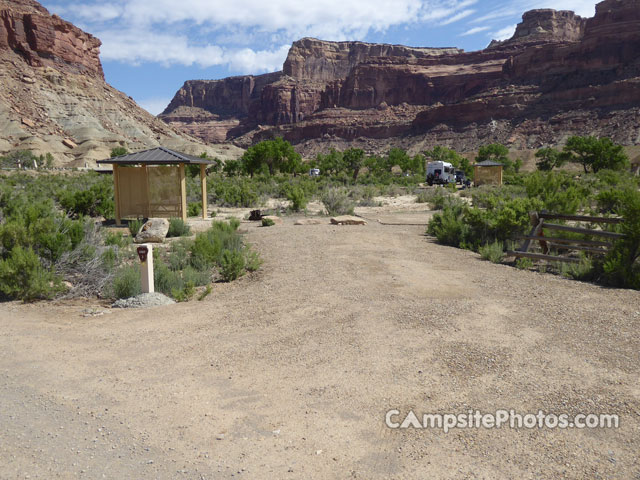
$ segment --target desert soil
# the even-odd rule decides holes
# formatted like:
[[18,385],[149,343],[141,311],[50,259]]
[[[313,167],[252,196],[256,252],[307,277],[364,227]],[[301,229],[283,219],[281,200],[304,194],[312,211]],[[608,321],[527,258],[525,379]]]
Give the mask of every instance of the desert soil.
[[[477,254],[436,244],[423,234],[428,212],[389,213],[372,210],[367,226],[293,225],[294,217],[270,229],[244,222],[246,237],[265,259],[262,270],[230,284],[216,284],[206,300],[141,310],[114,309],[96,302],[0,304],[0,478],[84,478],[287,479],[568,478],[640,479],[640,292],[610,289],[482,261]],[[391,429],[385,426],[385,413],[391,409],[421,413],[465,413],[470,409],[488,413],[505,408],[524,413],[610,413],[620,415],[619,429],[455,429],[446,434],[438,429]]]

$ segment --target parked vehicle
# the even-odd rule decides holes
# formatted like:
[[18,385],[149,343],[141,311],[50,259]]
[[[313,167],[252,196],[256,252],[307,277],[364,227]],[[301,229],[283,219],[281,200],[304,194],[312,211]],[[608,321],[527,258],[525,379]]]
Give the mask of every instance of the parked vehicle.
[[434,184],[443,185],[456,182],[455,168],[450,163],[441,161],[427,163],[427,174],[426,181],[430,186]]
[[460,170],[455,170],[455,175],[456,183],[463,185],[465,184],[465,181],[466,177],[464,171]]
[[309,170],[309,176],[312,177],[319,176],[320,174],[320,169],[316,168],[313,168]]

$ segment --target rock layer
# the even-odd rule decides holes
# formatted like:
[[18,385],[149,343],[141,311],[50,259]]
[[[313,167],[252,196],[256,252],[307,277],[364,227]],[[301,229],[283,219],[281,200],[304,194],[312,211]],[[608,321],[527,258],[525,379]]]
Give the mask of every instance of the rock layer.
[[[484,50],[468,53],[454,48],[434,49],[347,42],[328,42],[306,38],[293,43],[282,71],[263,77],[264,83],[249,92],[239,89],[198,97],[197,105],[185,100],[184,88],[205,92],[206,82],[187,82],[162,117],[168,119],[179,117],[180,123],[171,123],[206,139],[233,140],[242,146],[277,135],[299,144],[302,151],[310,152],[318,144],[360,141],[374,151],[380,146],[440,143],[444,141],[457,148],[473,148],[490,141],[500,141],[518,148],[535,148],[544,144],[560,143],[570,134],[608,135],[625,144],[640,143],[640,127],[633,119],[640,109],[640,0],[606,0],[597,5],[595,18],[584,19],[569,11],[537,10],[526,12],[511,39],[492,43]],[[195,108],[202,118],[227,122],[215,135],[209,134],[197,116],[185,115],[184,107]],[[238,79],[215,80],[218,87]]]

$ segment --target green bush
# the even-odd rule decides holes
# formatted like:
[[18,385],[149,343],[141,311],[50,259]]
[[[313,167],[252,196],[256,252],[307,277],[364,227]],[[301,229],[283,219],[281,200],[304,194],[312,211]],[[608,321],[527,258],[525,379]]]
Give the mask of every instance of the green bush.
[[167,237],[176,237],[187,236],[191,234],[190,227],[180,218],[169,218],[169,227]]
[[354,205],[347,193],[344,189],[335,188],[331,188],[322,195],[322,202],[329,215],[338,215],[353,214],[354,209]]
[[200,203],[189,203],[188,206],[187,211],[187,215],[190,217],[200,216],[200,215],[202,211],[202,204]]
[[69,215],[82,216],[82,215],[94,217],[101,216],[108,218],[114,216],[114,197],[113,188],[111,182],[106,180],[95,184],[89,188],[84,190],[72,191],[65,190],[59,193],[59,202]]
[[113,294],[117,299],[134,297],[142,292],[141,285],[140,270],[138,266],[127,265],[118,269],[113,280]]
[[223,280],[227,282],[233,281],[244,274],[245,268],[245,257],[242,251],[232,250],[223,250],[220,261],[220,272]]
[[291,188],[287,195],[287,199],[291,201],[291,209],[297,212],[306,208],[308,201],[304,190],[301,187],[298,186]]
[[169,268],[174,271],[180,271],[186,268],[189,263],[189,252],[193,244],[193,241],[186,239],[181,239],[177,241],[172,242],[170,252],[168,256]]
[[43,267],[39,257],[30,247],[26,249],[17,245],[11,252],[6,260],[0,260],[0,291],[8,297],[25,301],[32,301],[38,299],[47,299],[52,297],[61,290],[59,279],[52,273]]
[[119,248],[123,248],[130,242],[126,239],[121,232],[108,231],[105,236],[104,241],[105,245],[111,246],[115,246]]
[[245,248],[245,267],[247,271],[252,272],[256,271],[259,269],[263,262],[258,252],[254,251],[249,248]]
[[602,281],[609,285],[628,288],[640,289],[640,191],[630,189],[625,191],[622,197],[619,212],[624,219],[619,231],[626,236],[615,242],[614,246],[604,260]]
[[240,222],[236,219],[230,219],[229,223],[224,222],[214,221],[211,228],[205,232],[198,233],[191,248],[191,258],[190,262],[193,267],[200,271],[208,269],[220,264],[223,251],[228,250],[234,250],[238,251],[242,249],[242,239],[236,231]]
[[177,302],[185,302],[190,300],[194,296],[195,292],[195,285],[191,282],[185,282],[181,288],[172,290],[171,295]]
[[144,223],[142,219],[138,219],[134,220],[129,220],[128,223],[128,227],[131,237],[135,238],[136,234],[137,235]]
[[444,209],[441,213],[433,215],[428,225],[427,232],[428,234],[436,237],[439,243],[457,247],[463,246],[469,236],[470,228],[465,222],[464,217],[469,208],[461,204],[454,204]]
[[504,246],[502,242],[496,241],[495,242],[483,245],[479,248],[479,252],[482,258],[489,261],[493,263],[501,263],[504,257]]
[[264,217],[263,219],[262,217],[262,226],[264,227],[268,227],[276,225],[273,219]]

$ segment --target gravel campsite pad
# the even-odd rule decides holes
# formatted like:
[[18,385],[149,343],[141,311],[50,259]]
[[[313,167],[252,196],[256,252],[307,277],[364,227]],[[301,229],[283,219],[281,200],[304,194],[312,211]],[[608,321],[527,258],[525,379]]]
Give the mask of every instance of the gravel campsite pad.
[[[639,473],[640,429],[640,291],[610,289],[484,261],[474,252],[440,246],[424,235],[424,225],[406,225],[387,214],[384,225],[374,219],[363,226],[296,225],[290,216],[274,229],[246,223],[246,239],[266,260],[261,270],[229,284],[217,283],[206,299],[147,309],[110,309],[110,315],[83,317],[87,305],[0,303],[0,478],[307,478],[423,479],[428,478],[637,478]],[[588,414],[610,413],[620,415],[620,428],[551,429],[525,428],[392,429],[385,425],[386,412],[444,413],[491,412],[509,408],[521,413]]]

